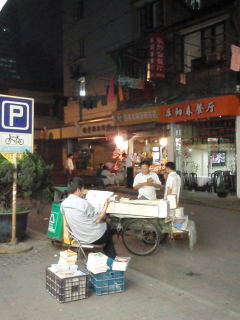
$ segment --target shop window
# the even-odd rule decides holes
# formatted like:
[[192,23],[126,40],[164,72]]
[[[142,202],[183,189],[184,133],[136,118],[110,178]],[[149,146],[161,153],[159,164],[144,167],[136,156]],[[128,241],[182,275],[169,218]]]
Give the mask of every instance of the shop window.
[[202,67],[207,66],[213,65],[224,60],[225,42],[225,27],[224,23],[220,23],[204,29],[188,34],[184,36],[184,73],[190,72],[194,69],[197,69]]

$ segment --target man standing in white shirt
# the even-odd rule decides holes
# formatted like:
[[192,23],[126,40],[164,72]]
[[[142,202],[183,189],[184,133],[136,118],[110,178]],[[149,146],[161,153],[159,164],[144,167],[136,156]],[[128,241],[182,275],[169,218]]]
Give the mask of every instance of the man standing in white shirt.
[[175,163],[171,162],[167,162],[165,165],[166,170],[168,174],[168,175],[165,187],[164,199],[167,199],[167,195],[176,195],[177,205],[179,201],[180,190],[181,186],[181,180],[180,176],[176,173],[175,168]]
[[72,178],[73,176],[74,167],[73,160],[73,153],[72,155],[71,153],[67,155],[67,159],[65,163],[65,170],[67,183],[67,185]]
[[126,187],[131,188],[132,188],[133,184],[133,161],[131,157],[125,153],[124,152],[123,157],[125,161],[126,175]]
[[158,176],[155,172],[151,172],[149,169],[150,165],[148,161],[143,161],[141,164],[141,173],[139,173],[135,176],[133,184],[133,188],[134,190],[138,190],[138,199],[142,199],[155,200],[156,198],[156,189],[160,188],[161,184],[161,183]]

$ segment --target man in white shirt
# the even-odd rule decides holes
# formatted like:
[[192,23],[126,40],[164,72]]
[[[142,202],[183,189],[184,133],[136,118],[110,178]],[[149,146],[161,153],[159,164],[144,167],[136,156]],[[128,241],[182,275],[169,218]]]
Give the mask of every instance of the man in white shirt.
[[125,161],[124,162],[126,163],[124,163],[126,170],[126,187],[131,188],[132,188],[133,184],[133,161],[131,157],[125,153],[124,152],[123,157]]
[[67,159],[65,163],[65,169],[66,175],[67,185],[69,182],[72,178],[74,169],[73,158],[73,153],[72,155],[71,153],[67,155]]
[[161,184],[161,183],[158,176],[155,172],[151,172],[149,169],[150,165],[148,161],[143,161],[141,164],[141,173],[139,173],[135,176],[133,184],[133,188],[134,190],[138,190],[138,199],[142,199],[155,200],[156,198],[156,189],[160,188]]
[[61,212],[65,217],[68,224],[71,230],[78,239],[84,242],[88,243],[101,244],[105,243],[104,249],[104,253],[108,256],[114,259],[116,257],[116,253],[113,242],[112,238],[112,234],[110,228],[105,221],[106,217],[106,211],[109,203],[108,199],[106,202],[101,212],[97,212],[93,207],[87,200],[82,198],[83,194],[84,186],[83,181],[80,177],[75,177],[70,183],[68,188],[69,196],[62,202],[61,207]]
[[177,205],[179,201],[180,190],[181,186],[181,180],[180,176],[176,173],[175,168],[175,163],[171,162],[167,162],[165,165],[166,170],[168,174],[168,175],[165,187],[164,199],[167,199],[167,195],[176,195]]

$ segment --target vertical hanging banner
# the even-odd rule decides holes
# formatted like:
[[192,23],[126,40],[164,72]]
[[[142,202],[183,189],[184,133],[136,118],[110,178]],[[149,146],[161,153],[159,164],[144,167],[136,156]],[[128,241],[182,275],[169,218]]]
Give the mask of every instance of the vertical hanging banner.
[[5,95],[0,95],[0,153],[19,153],[23,152],[27,150],[33,153],[33,127],[34,103],[33,99],[22,97],[9,96]]
[[150,37],[150,78],[151,80],[158,79],[165,79],[166,74],[165,69],[166,69],[165,58],[165,41],[162,35],[158,34],[152,34]]

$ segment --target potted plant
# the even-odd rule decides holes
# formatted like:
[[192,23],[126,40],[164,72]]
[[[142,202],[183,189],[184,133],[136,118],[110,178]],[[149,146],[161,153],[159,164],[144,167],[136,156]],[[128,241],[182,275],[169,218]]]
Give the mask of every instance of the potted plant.
[[[16,235],[19,240],[23,239],[25,235],[27,224],[27,218],[30,211],[28,206],[20,206],[20,199],[25,199],[24,202],[30,204],[30,201],[35,199],[42,202],[50,202],[52,198],[52,183],[50,180],[50,174],[52,166],[45,163],[41,156],[35,152],[33,153],[27,152],[23,154],[22,158],[17,160],[17,190],[18,194],[17,207],[17,216]],[[12,225],[12,194],[13,174],[14,168],[13,164],[0,155],[0,242],[6,242],[11,239]]]
[[223,177],[221,177],[219,184],[217,186],[216,190],[218,197],[225,197],[227,196],[229,191],[226,184],[223,179]]

